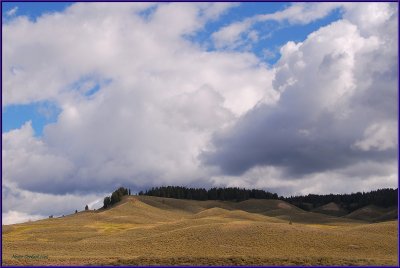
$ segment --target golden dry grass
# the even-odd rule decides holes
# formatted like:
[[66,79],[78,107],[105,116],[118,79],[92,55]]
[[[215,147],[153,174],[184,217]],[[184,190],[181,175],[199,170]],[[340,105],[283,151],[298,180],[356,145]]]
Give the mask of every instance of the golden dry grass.
[[[3,226],[3,265],[196,265],[397,265],[397,221],[370,224],[365,222],[313,213],[305,212],[284,202],[275,200],[250,200],[238,203],[233,202],[180,200],[143,196],[127,198],[117,206],[105,211],[83,212],[65,217],[7,226]],[[288,219],[292,220],[294,224],[288,224]]]

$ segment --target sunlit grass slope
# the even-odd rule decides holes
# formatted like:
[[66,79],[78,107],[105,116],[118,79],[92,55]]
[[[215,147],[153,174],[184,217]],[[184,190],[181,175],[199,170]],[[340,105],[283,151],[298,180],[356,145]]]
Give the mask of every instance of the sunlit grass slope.
[[370,223],[304,211],[280,200],[249,200],[241,202],[205,201],[182,200],[145,196],[129,196],[111,209],[83,212],[63,217],[7,226],[3,226],[3,265],[86,265],[90,264],[103,265],[192,265],[397,265],[397,221]]

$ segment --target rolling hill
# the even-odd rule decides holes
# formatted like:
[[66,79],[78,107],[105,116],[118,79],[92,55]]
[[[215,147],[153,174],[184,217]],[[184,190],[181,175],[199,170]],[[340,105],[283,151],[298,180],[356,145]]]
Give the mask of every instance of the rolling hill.
[[281,200],[247,200],[242,202],[185,200],[147,196],[125,196],[121,202],[106,210],[86,211],[59,218],[47,219],[26,223],[3,226],[3,265],[192,265],[397,265],[397,221],[389,221],[371,224],[361,219],[352,219],[345,217],[337,217],[314,212],[306,212]]
[[351,213],[346,215],[345,217],[351,219],[361,220],[371,222],[377,222],[397,219],[398,215],[398,209],[395,207],[383,208],[372,205],[367,206],[354,211]]
[[347,215],[349,212],[337,204],[333,202],[331,202],[327,204],[319,207],[312,210],[313,212],[325,214],[339,217]]

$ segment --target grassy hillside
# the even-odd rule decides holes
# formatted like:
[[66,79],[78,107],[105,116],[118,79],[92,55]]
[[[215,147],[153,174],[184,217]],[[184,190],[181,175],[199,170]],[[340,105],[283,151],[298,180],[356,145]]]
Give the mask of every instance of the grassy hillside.
[[314,209],[311,211],[315,212],[339,217],[344,216],[348,214],[348,211],[341,207],[337,204],[333,202],[331,202],[327,204]]
[[345,216],[346,218],[360,220],[372,222],[377,222],[391,220],[396,219],[398,214],[398,210],[397,207],[382,208],[373,205],[369,205],[369,206],[364,207],[357,210]]
[[280,200],[247,200],[242,202],[206,201],[181,200],[146,196],[129,196],[112,208],[105,210],[82,212],[61,218],[48,219],[27,223],[3,226],[3,265],[86,265],[90,264],[105,265],[236,265],[397,265],[397,221],[370,224],[363,221],[337,217],[304,211]]

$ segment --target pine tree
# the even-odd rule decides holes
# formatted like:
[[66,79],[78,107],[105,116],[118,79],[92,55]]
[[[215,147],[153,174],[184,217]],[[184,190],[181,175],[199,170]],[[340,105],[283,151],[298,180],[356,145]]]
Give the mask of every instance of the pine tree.
[[105,197],[103,203],[103,207],[106,208],[110,206],[111,205],[111,201],[110,197],[106,196],[108,197]]

